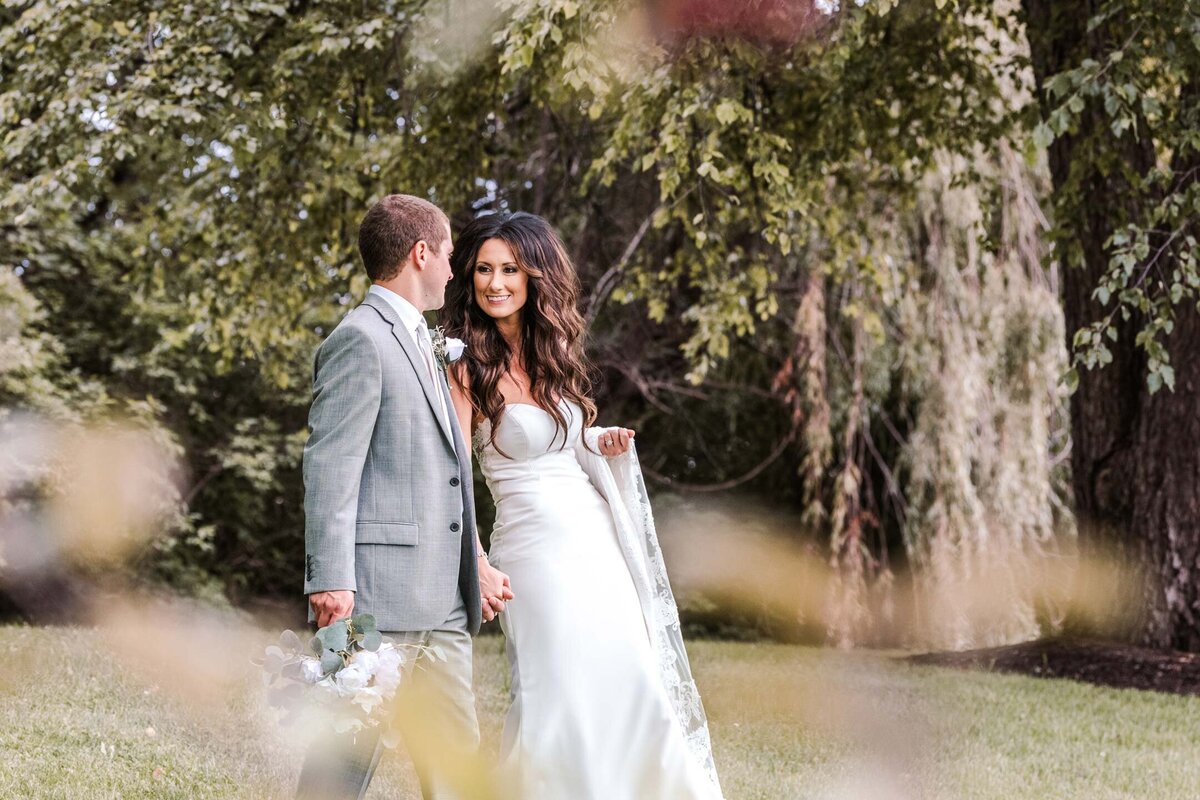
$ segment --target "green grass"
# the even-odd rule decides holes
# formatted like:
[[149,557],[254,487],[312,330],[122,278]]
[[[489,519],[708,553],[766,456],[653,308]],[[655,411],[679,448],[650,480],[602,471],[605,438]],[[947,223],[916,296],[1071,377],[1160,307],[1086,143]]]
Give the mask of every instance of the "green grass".
[[[709,710],[717,760],[727,798],[881,798],[1012,799],[1200,798],[1200,699],[1101,688],[1067,682],[909,666],[880,654],[839,652],[770,644],[692,642],[692,662]],[[253,674],[207,686],[172,687],[177,674],[125,669],[109,653],[99,632],[72,628],[0,627],[0,798],[290,798],[302,751],[264,712]],[[485,751],[494,752],[505,704],[505,665],[498,637],[478,640],[476,674]],[[415,797],[415,780],[402,755],[386,758],[369,795],[372,799]]]

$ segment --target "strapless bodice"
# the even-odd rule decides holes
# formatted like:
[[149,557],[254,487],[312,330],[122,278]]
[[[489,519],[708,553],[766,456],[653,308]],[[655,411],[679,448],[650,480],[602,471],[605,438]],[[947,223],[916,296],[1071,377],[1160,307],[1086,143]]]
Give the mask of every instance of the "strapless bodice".
[[569,453],[579,438],[582,424],[582,415],[578,404],[564,400],[558,405],[567,418],[569,425],[567,432],[558,426],[553,416],[539,406],[526,403],[507,404],[502,413],[494,444],[487,444],[491,431],[490,421],[484,419],[477,432],[477,442],[481,450],[481,462],[494,455],[504,460],[524,461],[564,452]]
[[492,541],[516,523],[530,523],[526,528],[551,529],[562,527],[553,520],[558,517],[569,517],[573,508],[594,507],[603,500],[592,485],[575,455],[575,446],[580,440],[583,412],[577,404],[564,400],[559,403],[570,424],[565,433],[546,410],[531,404],[510,404],[506,406],[497,429],[494,443],[487,442],[492,428],[486,419],[477,429],[475,442],[481,470],[496,505],[497,515]]
[[503,491],[497,491],[504,484],[524,480],[544,481],[553,477],[587,478],[575,456],[574,447],[581,437],[582,412],[579,406],[569,401],[559,401],[569,424],[565,432],[546,410],[531,404],[509,404],[505,406],[497,429],[494,443],[489,443],[491,428],[488,419],[482,422],[476,433],[476,445],[482,471],[496,500],[502,499]]

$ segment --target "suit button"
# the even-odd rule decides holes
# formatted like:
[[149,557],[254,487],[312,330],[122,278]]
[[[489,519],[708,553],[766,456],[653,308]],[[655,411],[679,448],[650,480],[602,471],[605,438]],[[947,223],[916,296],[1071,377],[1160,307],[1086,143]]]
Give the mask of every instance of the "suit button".
[[459,531],[460,527],[459,523],[455,522],[450,524],[450,529],[453,533]]
[[451,478],[449,483],[453,487],[457,487],[460,483],[460,479],[456,476]]

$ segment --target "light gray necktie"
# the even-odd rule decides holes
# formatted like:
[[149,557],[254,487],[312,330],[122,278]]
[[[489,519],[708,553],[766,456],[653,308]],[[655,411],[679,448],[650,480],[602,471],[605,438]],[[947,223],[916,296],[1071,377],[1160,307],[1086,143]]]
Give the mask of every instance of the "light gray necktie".
[[438,399],[443,421],[449,423],[449,418],[444,395],[441,390],[439,377],[435,363],[430,332],[424,318],[422,316],[416,330],[416,337],[436,394]]

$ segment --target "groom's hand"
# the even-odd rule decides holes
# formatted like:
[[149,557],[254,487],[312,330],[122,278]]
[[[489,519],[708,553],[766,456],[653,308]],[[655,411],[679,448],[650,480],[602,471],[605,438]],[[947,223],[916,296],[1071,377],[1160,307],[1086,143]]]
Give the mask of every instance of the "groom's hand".
[[337,590],[333,591],[317,592],[309,595],[309,600],[315,615],[318,627],[324,627],[337,621],[351,616],[353,610],[355,593],[348,590]]

